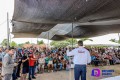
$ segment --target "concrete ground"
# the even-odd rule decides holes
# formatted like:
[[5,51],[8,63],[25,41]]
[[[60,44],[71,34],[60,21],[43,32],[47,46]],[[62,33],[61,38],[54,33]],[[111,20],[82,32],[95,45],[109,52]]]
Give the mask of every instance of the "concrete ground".
[[[53,72],[47,73],[39,74],[38,73],[36,77],[38,78],[34,80],[74,80],[74,70],[69,70],[71,71],[63,71]],[[98,80],[103,78],[107,78],[102,76],[98,77],[95,77],[91,76],[91,73],[92,69],[97,68],[99,68],[101,70],[114,70],[115,71],[112,76],[119,76],[120,74],[120,65],[114,65],[110,66],[101,66],[97,67],[89,66],[87,68],[87,80]]]

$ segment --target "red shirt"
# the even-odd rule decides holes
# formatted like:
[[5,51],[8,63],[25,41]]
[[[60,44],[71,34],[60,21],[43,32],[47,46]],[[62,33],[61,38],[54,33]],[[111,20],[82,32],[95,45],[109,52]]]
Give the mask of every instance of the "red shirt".
[[35,59],[32,57],[29,59],[29,66],[35,66],[35,60],[30,59],[32,58]]

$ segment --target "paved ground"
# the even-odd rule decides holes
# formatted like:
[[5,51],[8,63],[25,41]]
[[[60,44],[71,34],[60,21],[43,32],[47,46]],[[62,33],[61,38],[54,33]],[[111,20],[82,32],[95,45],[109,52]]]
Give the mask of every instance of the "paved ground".
[[[35,80],[74,80],[74,75],[73,77],[74,71],[72,70],[70,71],[61,71],[48,73],[40,74],[37,75],[37,79]],[[120,65],[115,65],[111,66],[107,66],[101,67],[103,66],[98,67],[88,66],[87,69],[87,80],[96,80],[101,79],[106,77],[101,76],[97,78],[96,77],[92,77],[91,74],[91,70],[94,68],[98,68],[102,70],[108,70],[112,69],[116,71],[113,73],[113,76],[117,76],[120,75]]]

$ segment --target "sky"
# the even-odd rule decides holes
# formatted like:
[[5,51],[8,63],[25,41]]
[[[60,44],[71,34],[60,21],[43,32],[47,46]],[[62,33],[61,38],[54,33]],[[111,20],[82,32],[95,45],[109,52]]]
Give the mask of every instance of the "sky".
[[[1,43],[3,39],[7,38],[7,11],[9,14],[9,21],[13,20],[12,19],[12,17],[14,10],[14,0],[1,0],[0,3],[0,43]],[[100,43],[100,44],[104,43],[103,44],[109,43],[109,40],[112,39],[118,39],[118,34],[110,34],[106,35],[97,37],[90,38],[94,41],[93,42],[87,41],[84,43],[88,44],[92,43],[96,44]],[[35,38],[12,38],[11,40],[14,41],[19,44],[19,43],[23,43],[29,41],[32,43],[36,43],[37,41],[37,39]],[[39,38],[38,40],[44,40],[45,43],[49,42],[47,41],[49,40]],[[9,25],[9,26],[12,32],[12,27],[10,22]],[[13,37],[13,35],[11,36]]]

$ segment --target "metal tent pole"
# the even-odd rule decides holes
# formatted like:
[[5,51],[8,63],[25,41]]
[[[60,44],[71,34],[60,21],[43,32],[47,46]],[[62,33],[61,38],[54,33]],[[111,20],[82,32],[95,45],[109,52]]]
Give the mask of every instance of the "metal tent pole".
[[48,32],[48,50],[49,48],[49,30]]
[[9,42],[10,44],[12,41],[12,37],[10,32],[9,37],[10,37]]
[[73,47],[73,22],[72,24],[72,49]]
[[9,36],[10,32],[9,25],[9,13],[7,11],[7,47],[9,50]]
[[[72,50],[73,48],[73,22],[72,25],[72,37],[71,35],[72,41]],[[72,73],[71,69],[69,73],[70,77],[69,80],[72,80],[71,75],[72,77]],[[71,58],[70,56],[70,60],[71,62]],[[70,65],[71,67],[71,63],[70,61]]]

